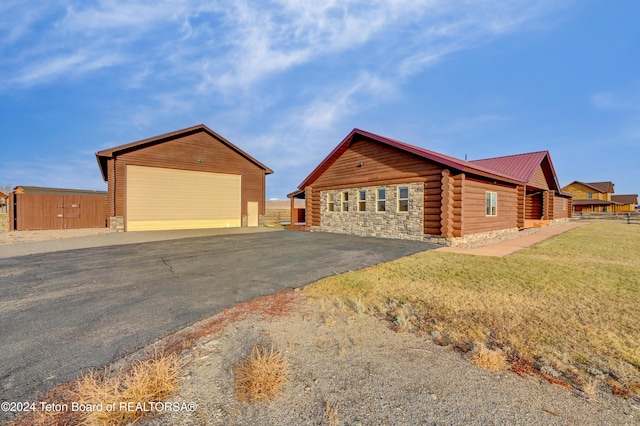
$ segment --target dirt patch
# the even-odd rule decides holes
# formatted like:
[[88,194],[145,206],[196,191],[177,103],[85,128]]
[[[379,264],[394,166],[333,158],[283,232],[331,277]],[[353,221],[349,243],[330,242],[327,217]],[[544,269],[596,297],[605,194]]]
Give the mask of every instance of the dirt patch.
[[[201,337],[189,352],[190,364],[186,367],[180,390],[170,401],[198,405],[195,411],[170,412],[148,419],[142,425],[224,425],[261,424],[295,425],[304,424],[351,425],[380,424],[635,424],[640,417],[640,409],[635,402],[603,394],[590,397],[550,383],[538,377],[520,376],[510,371],[488,372],[472,365],[451,347],[440,347],[428,339],[392,331],[387,322],[362,314],[345,312],[331,306],[299,300],[295,310],[287,309],[289,315],[276,317],[248,316],[227,322],[213,337]],[[281,395],[266,403],[241,402],[236,399],[233,370],[238,361],[247,356],[256,344],[273,346],[279,349],[287,360],[290,372]]]
[[81,229],[53,230],[18,231],[4,232],[0,230],[0,244],[8,244],[26,242],[44,241],[76,237],[100,235],[114,232],[109,229],[105,228],[85,228]]
[[[145,425],[222,425],[267,424],[290,425],[311,424],[328,425],[411,424],[540,424],[549,425],[580,424],[637,424],[640,414],[640,407],[636,401],[603,394],[589,396],[550,383],[542,378],[512,371],[490,372],[474,366],[452,347],[438,346],[429,339],[391,330],[389,322],[364,314],[344,311],[331,305],[305,300],[301,292],[286,291],[237,305],[125,358],[106,368],[105,373],[119,374],[126,370],[137,360],[148,358],[160,350],[178,354],[186,364],[178,391],[163,407],[170,407],[139,423]],[[236,396],[234,369],[257,345],[273,347],[281,351],[289,371],[280,395],[267,402],[255,403],[239,401]],[[50,402],[69,402],[71,384],[65,384],[49,392]],[[68,424],[78,424],[80,418],[70,415]],[[21,424],[29,424],[29,418],[22,418]]]

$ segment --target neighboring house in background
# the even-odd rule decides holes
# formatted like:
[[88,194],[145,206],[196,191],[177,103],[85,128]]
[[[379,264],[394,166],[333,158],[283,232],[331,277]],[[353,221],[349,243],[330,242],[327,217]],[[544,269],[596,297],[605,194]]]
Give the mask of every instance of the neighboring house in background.
[[108,199],[107,210],[111,228],[127,231],[259,226],[265,212],[266,175],[273,171],[204,125],[198,125],[189,128],[100,151],[96,155],[103,178],[108,182]]
[[597,182],[587,182],[575,181],[561,189],[564,191],[573,195],[573,208],[575,212],[633,212],[637,203],[637,194],[617,195],[613,195],[615,191],[613,182],[609,181]]
[[9,196],[8,195],[3,193],[4,192],[0,192],[0,213],[8,213],[8,200]]
[[618,203],[618,205],[614,207],[616,212],[636,212],[636,206],[638,203],[638,194],[626,194],[624,195],[612,195],[612,202]]
[[465,240],[486,238],[499,232],[513,232],[526,227],[541,226],[541,221],[566,220],[571,217],[571,197],[561,191],[548,151],[474,161],[465,161],[360,130],[354,129],[312,172],[288,198],[305,198],[306,214],[303,229],[365,236],[410,239],[452,244]]

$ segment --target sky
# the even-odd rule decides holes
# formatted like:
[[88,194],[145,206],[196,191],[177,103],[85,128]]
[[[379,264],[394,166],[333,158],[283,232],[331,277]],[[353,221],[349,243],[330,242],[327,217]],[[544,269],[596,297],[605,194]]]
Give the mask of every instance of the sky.
[[203,123],[276,172],[267,177],[267,198],[286,198],[354,127],[455,157],[469,160],[545,150],[549,150],[561,187],[575,181],[614,181],[616,194],[640,193],[640,2],[633,0],[206,0],[68,0],[46,1],[3,0],[0,4],[0,184],[106,190],[94,155],[97,151]]

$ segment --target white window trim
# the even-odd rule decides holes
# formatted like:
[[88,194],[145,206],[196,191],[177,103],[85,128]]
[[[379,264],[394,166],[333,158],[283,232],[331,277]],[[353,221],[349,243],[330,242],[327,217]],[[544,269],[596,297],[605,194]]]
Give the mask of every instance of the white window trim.
[[[376,212],[378,212],[383,213],[387,211],[386,207],[387,201],[387,189],[385,188],[376,188]],[[380,197],[379,199],[380,192],[379,194],[380,189],[385,191],[385,197],[381,199]],[[384,202],[385,209],[384,210],[380,210],[379,208],[379,204],[380,202]]]
[[[357,209],[358,212],[366,212],[366,199],[367,191],[363,189],[359,189],[361,190],[358,190]],[[360,197],[364,191],[364,199],[360,198]]]
[[[331,212],[334,211],[335,211],[335,198],[333,193],[327,193],[327,211]],[[333,208],[332,210],[330,207],[331,205]]]
[[[401,186],[397,187],[397,212],[402,213],[408,213],[409,211],[410,187],[405,185],[406,186]],[[406,199],[407,203],[407,210],[400,211],[400,202],[401,201]],[[405,198],[401,198],[400,196],[400,192],[402,188],[406,188],[407,192],[407,197]]]
[[[485,191],[485,213],[486,217],[494,217],[498,216],[498,199],[497,192],[493,191]],[[486,197],[490,194],[489,200]],[[486,204],[488,200],[490,204]],[[487,214],[492,212],[494,214]],[[495,209],[495,212],[492,211]]]
[[341,198],[340,196],[341,202],[341,211],[346,212],[350,211],[349,210],[349,195],[348,191],[344,191],[342,192],[341,193]]

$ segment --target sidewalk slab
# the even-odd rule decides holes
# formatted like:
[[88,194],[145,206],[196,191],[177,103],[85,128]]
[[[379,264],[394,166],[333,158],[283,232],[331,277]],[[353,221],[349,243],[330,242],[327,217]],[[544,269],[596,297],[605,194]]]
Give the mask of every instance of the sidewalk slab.
[[511,254],[534,245],[555,236],[582,226],[588,224],[583,222],[572,222],[565,224],[550,226],[542,229],[538,232],[495,244],[476,248],[452,247],[443,247],[435,250],[438,251],[483,256],[504,257]]

